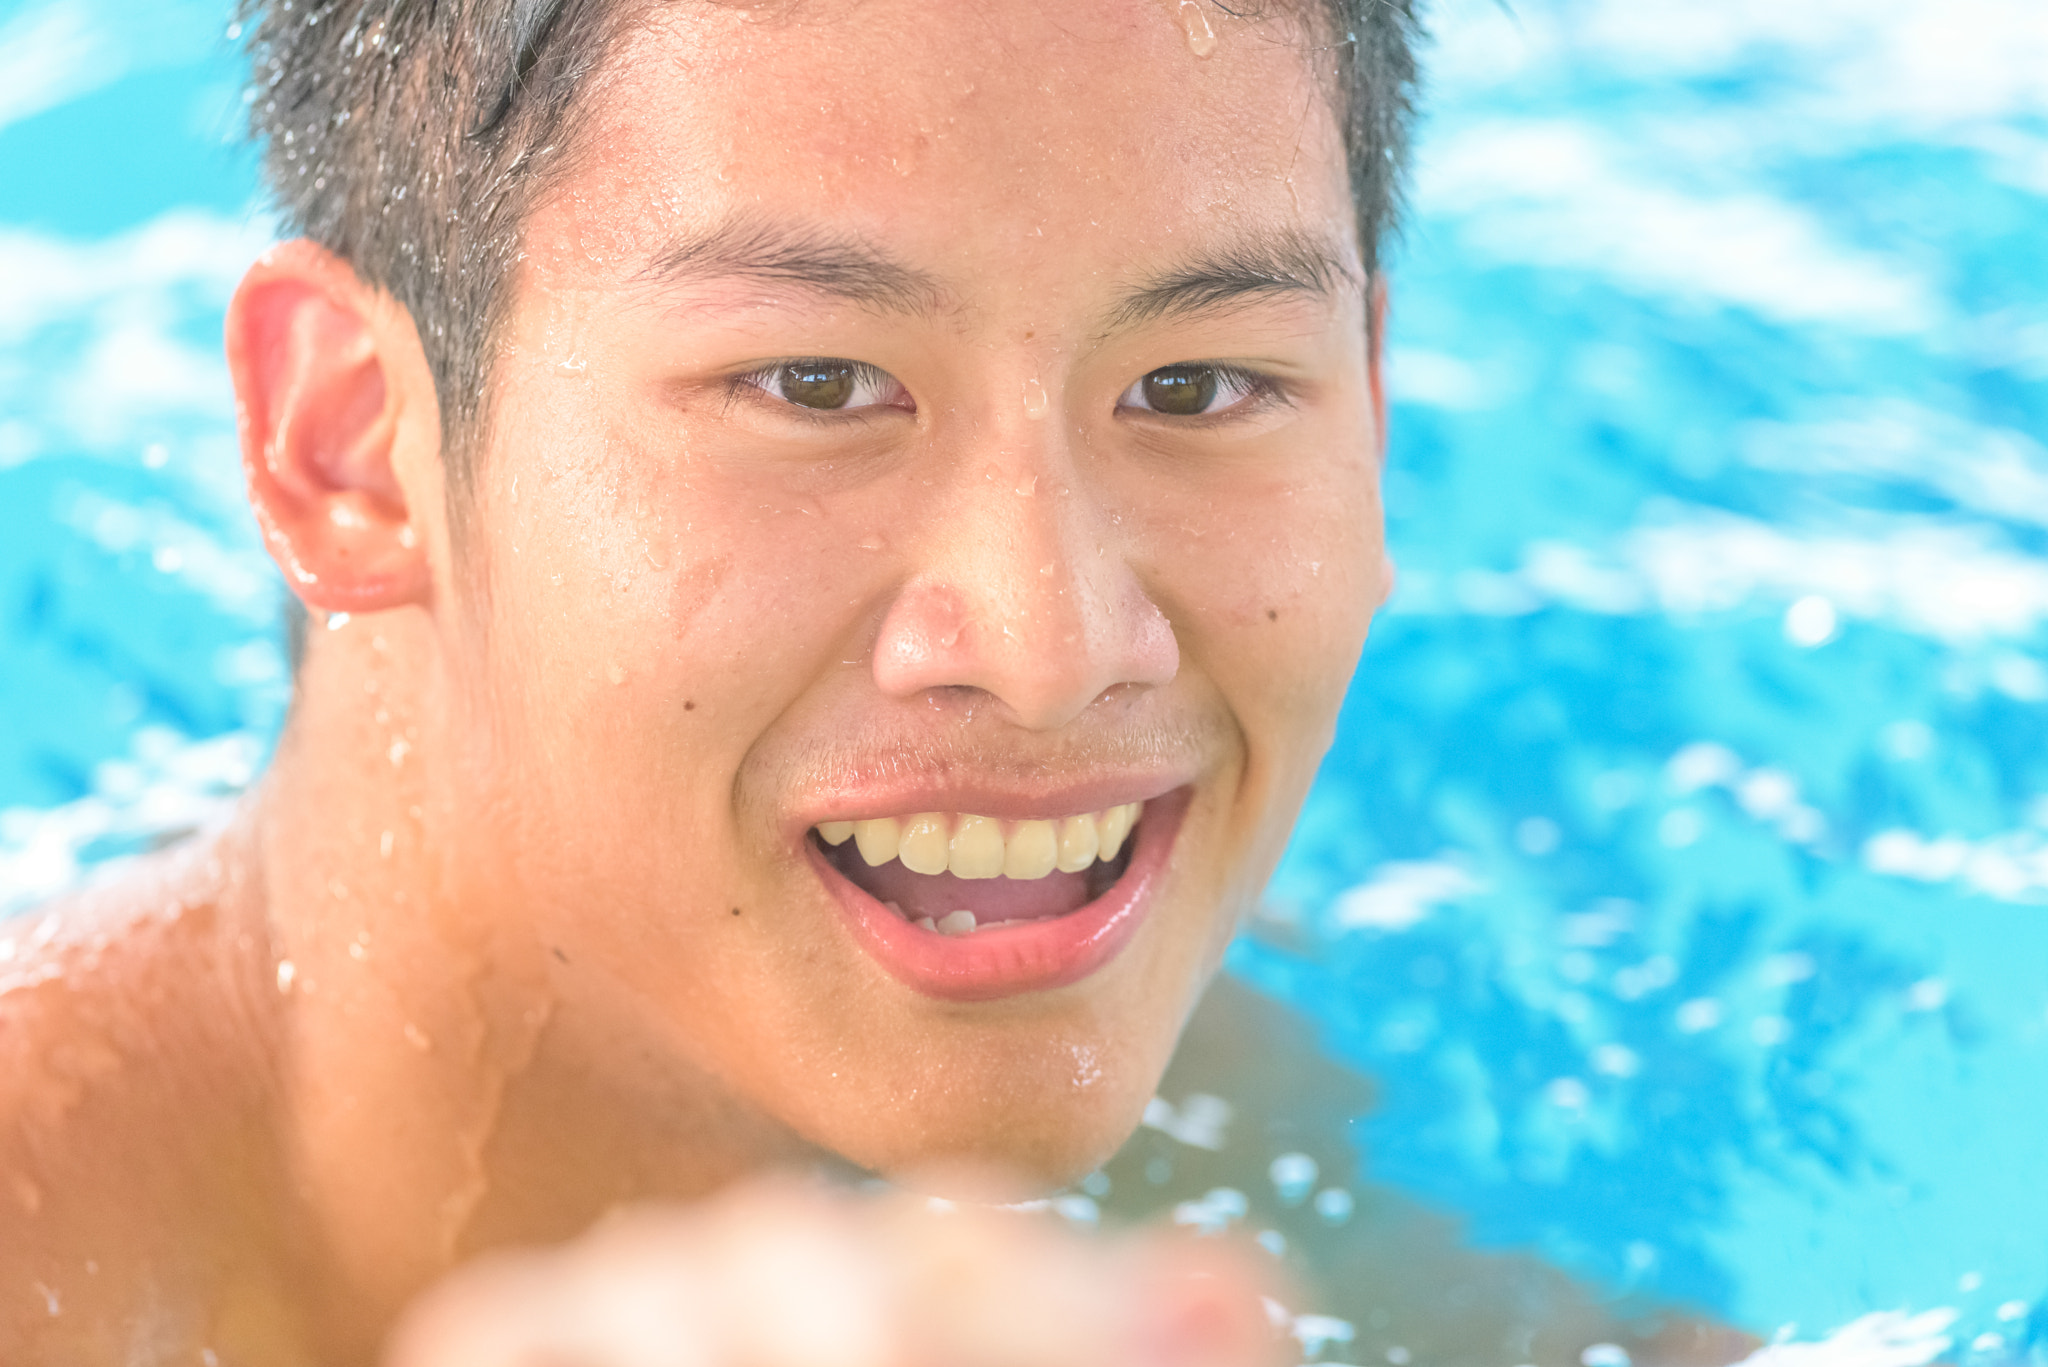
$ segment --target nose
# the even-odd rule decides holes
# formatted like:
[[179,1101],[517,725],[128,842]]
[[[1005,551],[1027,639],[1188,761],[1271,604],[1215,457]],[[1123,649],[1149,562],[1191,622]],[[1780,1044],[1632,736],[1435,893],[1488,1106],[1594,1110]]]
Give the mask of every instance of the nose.
[[997,703],[1014,723],[1030,730],[1056,730],[1080,716],[1096,700],[1117,687],[1164,685],[1179,671],[1178,648],[1171,623],[1148,594],[1131,560],[1121,526],[1074,470],[1055,421],[1029,434],[1039,439],[1023,456],[957,480],[924,526],[918,567],[895,597],[881,624],[873,659],[874,679],[885,695],[904,698],[939,689],[972,689]]

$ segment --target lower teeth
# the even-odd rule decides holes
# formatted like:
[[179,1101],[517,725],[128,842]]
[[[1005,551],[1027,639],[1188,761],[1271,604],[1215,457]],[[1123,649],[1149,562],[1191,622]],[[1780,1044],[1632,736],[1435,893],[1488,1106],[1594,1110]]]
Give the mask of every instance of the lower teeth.
[[951,937],[971,934],[981,930],[995,929],[1011,923],[1004,921],[980,923],[973,912],[963,909],[952,912],[942,918],[920,917],[911,923],[925,931]]
[[[981,922],[971,909],[957,909],[937,918],[928,915],[913,917],[900,902],[892,899],[882,903],[886,909],[924,931],[949,937],[957,937],[1014,924],[1010,921]],[[1105,893],[1121,876],[1125,867],[1125,860],[1099,861],[1087,871],[1086,898],[1091,902]]]

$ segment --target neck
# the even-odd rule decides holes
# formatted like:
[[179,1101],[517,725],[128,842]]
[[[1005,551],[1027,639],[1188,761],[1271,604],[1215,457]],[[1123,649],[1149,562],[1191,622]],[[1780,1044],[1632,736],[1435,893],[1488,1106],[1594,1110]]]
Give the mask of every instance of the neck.
[[287,1021],[283,1061],[285,1129],[300,1198],[319,1234],[322,1299],[364,1351],[407,1299],[462,1257],[485,1246],[566,1238],[621,1202],[696,1197],[753,1167],[801,1154],[797,1140],[740,1102],[717,1081],[628,1045],[625,1023],[562,1007],[558,975],[567,969],[528,933],[509,848],[517,833],[490,830],[488,800],[470,799],[478,766],[461,752],[458,708],[430,619],[415,610],[357,619],[338,633],[315,632],[294,710],[262,795],[261,858]]

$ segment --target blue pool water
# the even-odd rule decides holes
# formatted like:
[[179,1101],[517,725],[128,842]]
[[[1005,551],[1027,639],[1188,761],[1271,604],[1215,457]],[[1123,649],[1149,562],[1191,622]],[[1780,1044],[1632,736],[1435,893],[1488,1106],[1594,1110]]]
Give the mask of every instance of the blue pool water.
[[[1682,1297],[1756,1330],[1815,1338],[1874,1311],[1953,1312],[1951,1359],[1994,1363],[2048,1354],[2048,416],[2048,9],[2037,0],[1542,0],[1438,5],[1430,112],[1394,285],[1391,535],[1402,570],[1298,839],[1232,969],[1314,1016],[1331,1051],[1377,1079],[1381,1103],[1356,1126],[1377,1177],[1464,1219],[1479,1246],[1532,1248],[1598,1287]],[[267,236],[248,154],[230,143],[239,79],[218,5],[191,0],[0,0],[0,909],[24,906],[98,862],[208,820],[258,769],[286,699],[275,581],[240,501],[218,327],[228,289]]]

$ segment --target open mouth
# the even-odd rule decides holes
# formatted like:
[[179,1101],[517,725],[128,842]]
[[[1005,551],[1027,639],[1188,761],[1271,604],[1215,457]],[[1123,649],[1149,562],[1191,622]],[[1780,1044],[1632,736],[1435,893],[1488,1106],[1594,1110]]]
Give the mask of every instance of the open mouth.
[[1145,804],[1130,803],[1053,820],[1004,821],[972,814],[926,813],[908,817],[822,823],[812,829],[833,868],[881,905],[926,933],[957,936],[1068,915],[1107,893],[1125,873]]
[[856,820],[826,820],[811,827],[804,839],[812,864],[846,915],[857,941],[896,978],[928,995],[959,1001],[984,1000],[1071,984],[1109,962],[1131,938],[1150,910],[1193,792],[1184,787],[1153,798],[1052,818],[1002,819],[961,812],[931,812]]

